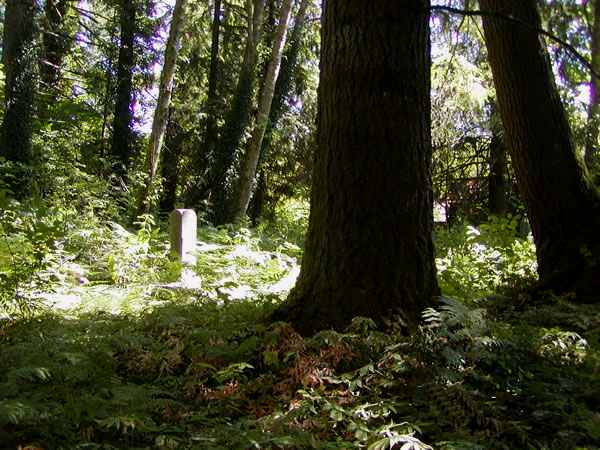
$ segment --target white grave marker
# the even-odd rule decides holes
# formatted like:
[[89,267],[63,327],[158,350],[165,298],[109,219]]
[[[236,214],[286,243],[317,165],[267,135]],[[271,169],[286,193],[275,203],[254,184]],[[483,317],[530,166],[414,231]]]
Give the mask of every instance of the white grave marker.
[[195,265],[196,259],[193,253],[196,248],[197,224],[197,217],[195,212],[190,209],[176,209],[171,213],[170,220],[170,232],[171,250],[177,254],[182,262],[193,265]]

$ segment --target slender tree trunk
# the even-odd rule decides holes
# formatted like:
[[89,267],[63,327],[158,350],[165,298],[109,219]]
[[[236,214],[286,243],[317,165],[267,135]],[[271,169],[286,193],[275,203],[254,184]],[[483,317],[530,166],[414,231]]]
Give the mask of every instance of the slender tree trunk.
[[[267,159],[271,145],[272,134],[275,126],[279,121],[283,114],[286,102],[289,98],[302,39],[302,33],[305,25],[309,0],[302,0],[297,13],[294,19],[294,27],[281,63],[280,71],[275,87],[274,96],[272,101],[268,120],[258,161],[259,169]],[[263,175],[259,175],[259,179],[256,185],[255,191],[251,201],[250,214],[253,223],[257,223],[260,216],[262,215],[267,193],[266,191],[268,187]],[[256,201],[257,197],[261,200]],[[265,171],[261,169],[261,173]]]
[[167,217],[175,207],[177,200],[177,189],[179,185],[179,163],[182,151],[182,143],[185,138],[185,134],[180,124],[171,118],[168,122],[166,142],[163,159],[161,167],[161,175],[164,180],[160,203],[160,211]]
[[273,319],[289,321],[302,335],[329,328],[342,329],[356,316],[370,317],[382,324],[398,321],[402,324],[417,321],[422,311],[438,293],[432,238],[433,220],[433,198],[430,174],[431,161],[430,76],[428,0],[389,1],[385,0],[324,0],[322,26],[321,77],[318,95],[317,146],[313,179],[309,230],[299,279],[288,298],[274,313]]
[[258,57],[258,45],[260,38],[262,19],[266,0],[247,0],[247,7],[249,20],[248,27],[248,34],[242,66],[231,108],[227,115],[221,137],[216,149],[214,160],[209,179],[210,200],[212,204],[212,221],[216,224],[225,223],[231,219],[232,214],[230,202],[232,177],[238,155],[240,142],[247,127],[250,116],[255,78],[255,73]]
[[240,178],[240,187],[235,217],[241,219],[246,216],[252,192],[252,188],[256,174],[262,143],[269,117],[270,109],[281,64],[281,59],[286,40],[289,21],[291,14],[292,0],[283,0],[281,7],[278,24],[273,42],[273,46],[268,65],[256,121],[250,140]]
[[218,138],[217,115],[217,109],[218,97],[217,93],[219,73],[219,53],[221,26],[221,0],[215,0],[212,29],[211,57],[210,62],[208,78],[207,105],[207,115],[204,145],[204,149],[205,155],[212,155],[214,151]]
[[297,65],[298,54],[302,43],[302,35],[306,21],[307,11],[310,1],[308,0],[302,0],[298,11],[294,20],[294,27],[290,36],[288,49],[285,53],[275,87],[274,97],[271,106],[267,130],[269,132],[282,116],[285,104],[289,97],[295,70]]
[[168,112],[172,93],[173,81],[184,23],[187,0],[177,0],[174,7],[172,20],[169,35],[166,46],[164,61],[159,84],[159,91],[150,138],[145,160],[144,170],[146,174],[146,180],[138,196],[135,216],[137,217],[148,212],[150,207],[148,198],[151,193],[159,161],[167,124]]
[[130,165],[130,161],[133,155],[133,135],[132,131],[133,119],[133,72],[135,59],[134,46],[136,31],[136,17],[137,5],[136,0],[120,0],[120,43],[117,67],[117,78],[112,140],[111,147],[111,152],[115,163],[116,173],[122,180],[126,180],[126,175]]
[[212,37],[209,70],[207,79],[208,83],[206,106],[206,120],[203,144],[198,146],[191,163],[195,168],[194,181],[186,193],[186,203],[191,207],[199,208],[201,204],[207,197],[210,188],[206,175],[210,175],[210,162],[214,157],[219,135],[218,125],[219,103],[218,91],[221,26],[224,13],[221,0],[215,0],[214,5],[211,33]]
[[[536,246],[540,288],[575,292],[581,301],[596,300],[600,287],[600,198],[573,144],[569,124],[554,82],[545,46],[534,30],[540,22],[535,0],[480,0],[481,9],[495,14],[483,16],[485,37],[507,143],[520,191],[530,222]],[[515,18],[524,23],[519,24],[501,19],[503,15]]]
[[590,87],[590,103],[588,107],[588,117],[587,136],[584,155],[587,168],[592,173],[596,173],[598,166],[598,146],[600,122],[600,3],[596,0],[591,3],[594,13],[594,21],[592,29],[591,46],[591,61],[595,74],[591,74]]
[[500,217],[506,214],[508,205],[507,200],[507,195],[506,169],[507,165],[506,148],[504,141],[501,135],[495,133],[492,137],[490,144],[490,172],[488,178],[488,208],[490,214]]
[[36,70],[35,37],[36,37],[35,12],[37,5],[35,0],[7,0],[5,12],[4,33],[2,44],[2,61],[5,75],[4,94],[4,116],[0,131],[0,155],[8,161],[17,164],[11,170],[10,176],[2,176],[8,185],[2,186],[11,188],[17,198],[28,196],[30,179],[29,167],[33,162],[34,157],[31,144],[32,130],[32,123],[34,115],[33,105],[35,88]]
[[500,217],[505,215],[508,209],[506,172],[508,163],[507,158],[507,151],[501,119],[496,103],[492,103],[491,123],[492,135],[489,147],[490,167],[490,171],[488,177],[488,208],[490,214]]

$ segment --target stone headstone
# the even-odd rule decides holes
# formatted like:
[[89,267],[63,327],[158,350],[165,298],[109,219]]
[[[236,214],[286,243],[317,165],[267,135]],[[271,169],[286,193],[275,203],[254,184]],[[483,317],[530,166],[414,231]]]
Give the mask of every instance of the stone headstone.
[[190,209],[176,209],[171,213],[170,220],[170,233],[171,251],[177,254],[182,262],[190,264],[195,264],[195,258],[193,254],[196,248],[197,224],[197,217],[195,212]]

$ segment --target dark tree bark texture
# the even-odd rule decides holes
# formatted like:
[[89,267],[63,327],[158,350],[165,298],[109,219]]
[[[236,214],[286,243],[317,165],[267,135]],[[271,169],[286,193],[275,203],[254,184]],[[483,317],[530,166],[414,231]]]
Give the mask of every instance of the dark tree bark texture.
[[133,114],[133,73],[135,58],[134,47],[136,31],[136,15],[137,5],[135,1],[129,0],[120,0],[120,43],[117,70],[116,90],[111,148],[111,152],[114,160],[117,175],[125,179],[133,152],[133,134],[132,130]]
[[432,191],[430,175],[431,146],[430,141],[430,62],[429,57],[428,0],[325,0],[323,8],[321,75],[319,91],[318,138],[311,204],[310,223],[300,277],[289,297],[273,315],[273,319],[289,321],[303,335],[326,328],[343,329],[356,316],[370,317],[382,324],[391,320],[416,321],[438,292],[432,240]]
[[504,216],[507,212],[508,207],[507,194],[507,185],[506,174],[507,160],[506,149],[503,138],[501,134],[494,133],[490,142],[489,148],[490,154],[490,172],[488,178],[488,205],[489,213],[499,217]]
[[163,179],[163,188],[161,193],[160,206],[160,210],[163,215],[168,217],[176,205],[177,199],[177,187],[179,184],[179,163],[182,151],[182,144],[186,136],[184,131],[178,121],[171,118],[167,124],[165,147],[163,151],[163,158],[161,168],[161,175]]
[[22,165],[13,169],[10,177],[3,174],[4,180],[13,191],[17,197],[25,197],[28,193],[29,175],[27,167],[33,163],[33,153],[31,143],[33,115],[34,111],[33,104],[35,88],[36,56],[34,47],[36,33],[35,20],[36,0],[7,0],[5,12],[4,32],[2,44],[2,60],[5,75],[4,94],[4,116],[0,131],[0,155],[8,161]]
[[71,40],[66,37],[65,22],[68,5],[67,0],[46,0],[44,4],[45,21],[42,42],[42,58],[40,68],[40,80],[44,90],[44,98],[42,104],[44,114],[48,115],[50,110],[58,98],[59,84],[61,77],[61,68],[64,58],[68,52]]
[[[577,154],[572,141],[569,124],[555,85],[545,47],[534,29],[539,27],[539,18],[535,0],[480,0],[480,8],[494,15],[483,15],[485,37],[507,143],[522,198],[531,224],[536,246],[541,288],[576,292],[579,299],[584,301],[597,299],[600,288],[600,200],[581,159]],[[503,20],[500,16],[508,16],[521,22]]]

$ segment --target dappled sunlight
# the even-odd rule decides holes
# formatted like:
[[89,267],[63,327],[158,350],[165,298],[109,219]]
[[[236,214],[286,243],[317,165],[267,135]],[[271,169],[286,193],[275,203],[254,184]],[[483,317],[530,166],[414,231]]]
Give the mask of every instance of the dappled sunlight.
[[[109,304],[93,303],[62,320],[60,311],[3,327],[11,343],[0,351],[0,367],[5,375],[0,382],[0,421],[16,432],[5,439],[27,436],[25,442],[118,442],[122,445],[197,445],[215,448],[244,448],[250,441],[261,447],[278,446],[312,447],[334,442],[341,447],[406,444],[425,449],[440,439],[488,444],[492,442],[516,445],[526,439],[544,440],[555,434],[554,442],[584,441],[596,418],[580,403],[595,399],[594,378],[582,379],[580,375],[599,362],[596,333],[600,322],[600,310],[593,306],[582,309],[563,300],[544,309],[494,297],[471,305],[449,297],[424,312],[422,327],[408,337],[399,332],[377,330],[371,320],[357,318],[345,333],[326,331],[305,339],[284,323],[269,324],[264,321],[279,299],[250,296],[246,301],[216,301],[201,290],[154,288],[129,296],[127,310],[110,310]],[[218,256],[225,268],[236,261],[242,270],[258,263],[245,245],[235,259]],[[124,287],[76,286],[100,294],[125,295]],[[31,427],[49,405],[54,405],[52,414],[46,414],[41,426]],[[559,326],[544,329],[544,321],[552,317],[561,317]],[[567,411],[571,418],[568,425],[556,419]],[[65,439],[54,434],[60,423]],[[578,331],[569,331],[566,324],[577,324]],[[562,386],[555,386],[558,375]]]
[[300,272],[301,242],[290,242],[279,230],[288,226],[280,221],[258,227],[199,227],[194,266],[170,260],[165,237],[150,219],[136,234],[114,227],[103,233],[86,232],[87,259],[69,257],[55,265],[51,257],[46,272],[57,276],[46,291],[34,290],[46,307],[6,317],[0,323],[0,333],[7,343],[0,351],[0,425],[7,429],[0,437],[17,445],[39,441],[65,446],[109,442],[124,446],[195,446],[215,448],[273,447],[317,447],[334,443],[338,448],[407,445],[427,450],[443,441],[519,446],[524,441],[563,443],[592,441],[589,432],[599,425],[591,408],[597,395],[595,368],[599,361],[597,332],[600,322],[599,307],[570,304],[568,296],[540,306],[529,299],[497,295],[502,286],[514,287],[516,280],[525,280],[535,268],[531,239],[518,236],[514,218],[492,220],[476,227],[466,225],[438,230],[436,238],[441,283],[445,294],[435,306],[424,311],[421,326],[408,335],[401,329],[378,330],[370,319],[356,318],[345,332],[324,331],[305,339],[286,323],[269,323],[268,317],[294,285]]
[[505,218],[492,218],[478,227],[463,224],[438,230],[436,238],[436,261],[440,286],[445,294],[469,301],[473,298],[534,284],[537,279],[537,266],[535,248],[531,234],[523,236],[519,234],[518,228],[521,217],[509,215]]
[[10,0],[1,9],[0,120],[0,449],[332,449],[403,450],[600,448],[600,269],[599,125],[600,3],[582,0],[513,1],[223,0],[189,3],[185,0],[129,1]]

